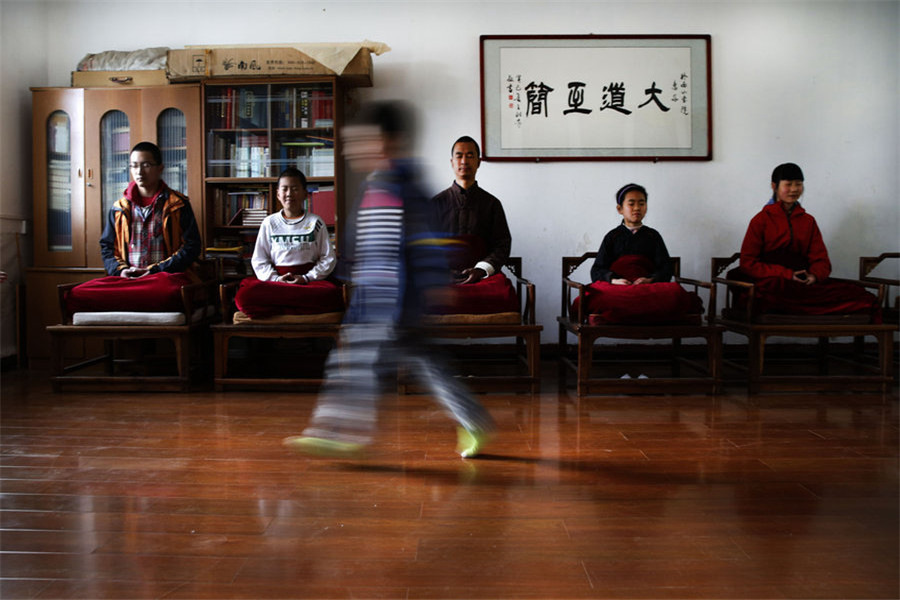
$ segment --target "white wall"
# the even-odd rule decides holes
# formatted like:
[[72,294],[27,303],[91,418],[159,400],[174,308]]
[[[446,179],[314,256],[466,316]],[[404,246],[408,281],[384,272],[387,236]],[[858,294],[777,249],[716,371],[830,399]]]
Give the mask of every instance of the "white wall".
[[[613,194],[624,182],[637,181],[651,193],[647,223],[661,231],[672,254],[683,256],[683,275],[708,279],[709,257],[738,250],[747,222],[769,196],[769,176],[774,165],[788,160],[801,164],[806,175],[805,207],[818,218],[838,276],[856,276],[857,257],[900,248],[900,189],[898,171],[898,44],[900,5],[897,1],[663,2],[501,2],[200,1],[32,2],[27,10],[7,0],[2,1],[3,57],[21,45],[35,51],[34,72],[19,78],[13,93],[3,73],[2,116],[28,113],[25,85],[68,85],[70,72],[85,53],[166,45],[380,40],[393,50],[374,59],[375,87],[356,92],[357,99],[405,97],[421,108],[424,124],[419,150],[435,192],[450,184],[449,145],[460,134],[479,136],[479,34],[708,34],[712,35],[714,159],[710,162],[483,163],[478,182],[503,201],[513,235],[513,253],[523,256],[526,274],[538,287],[538,320],[545,326],[544,343],[555,340],[561,256],[596,250],[604,234],[618,223]],[[3,211],[27,212],[28,140],[19,133],[11,144],[4,129],[2,171]],[[37,21],[39,26],[13,21]]]
[[0,269],[8,273],[10,281],[0,284],[0,356],[6,357],[16,353],[16,315],[15,284],[24,283],[24,269],[32,265],[32,244],[30,221],[32,216],[31,187],[31,95],[28,87],[46,84],[48,80],[46,42],[47,36],[47,10],[35,3],[0,1],[0,100]]

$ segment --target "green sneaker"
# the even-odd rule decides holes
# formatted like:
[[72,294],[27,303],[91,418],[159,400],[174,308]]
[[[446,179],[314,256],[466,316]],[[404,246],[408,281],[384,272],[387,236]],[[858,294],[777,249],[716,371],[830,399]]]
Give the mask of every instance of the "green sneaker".
[[462,427],[457,427],[458,441],[457,450],[462,458],[469,458],[477,456],[485,445],[494,437],[491,433],[483,431],[470,431]]
[[307,454],[317,456],[350,458],[363,456],[364,444],[349,442],[344,442],[323,438],[300,436],[294,436],[283,439],[283,444],[290,449]]

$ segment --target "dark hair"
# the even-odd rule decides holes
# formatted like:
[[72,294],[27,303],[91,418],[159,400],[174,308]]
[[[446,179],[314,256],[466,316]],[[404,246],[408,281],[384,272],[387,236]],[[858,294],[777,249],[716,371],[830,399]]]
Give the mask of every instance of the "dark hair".
[[475,147],[476,153],[476,157],[480,159],[480,149],[479,145],[472,137],[468,136],[462,136],[456,140],[451,147],[451,156],[452,156],[456,145],[460,143],[472,143]]
[[159,164],[163,164],[162,154],[160,148],[154,143],[147,141],[143,141],[138,143],[132,148],[131,152],[146,152],[151,154],[155,163]]
[[648,197],[648,195],[645,188],[638,184],[633,183],[629,183],[619,189],[616,193],[616,203],[621,206],[623,204],[626,194],[631,191],[638,191],[644,195],[645,201]]
[[378,127],[384,136],[390,140],[404,142],[407,146],[411,145],[416,133],[416,127],[414,110],[405,102],[397,100],[387,100],[368,103],[363,106],[352,123],[356,125],[369,125]]
[[278,181],[280,182],[281,179],[286,177],[291,178],[296,178],[300,180],[303,188],[306,189],[307,185],[307,181],[305,176],[302,171],[295,167],[287,167],[279,174]]
[[804,176],[800,167],[794,163],[784,163],[777,166],[772,173],[772,183],[778,184],[781,180],[794,181],[804,181]]

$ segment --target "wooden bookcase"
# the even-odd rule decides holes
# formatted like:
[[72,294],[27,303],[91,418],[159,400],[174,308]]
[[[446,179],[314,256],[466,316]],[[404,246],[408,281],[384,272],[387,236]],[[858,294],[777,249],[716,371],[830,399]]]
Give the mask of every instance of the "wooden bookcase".
[[[27,353],[30,360],[48,360],[50,339],[44,327],[60,322],[56,286],[61,283],[84,281],[104,275],[99,243],[109,206],[121,196],[130,181],[128,163],[131,147],[139,141],[152,141],[162,148],[165,166],[163,177],[169,186],[192,197],[192,207],[199,222],[204,223],[202,195],[202,151],[201,86],[196,83],[139,88],[32,88],[33,151],[34,266],[26,271]],[[82,356],[82,349],[72,348],[71,356]]]
[[207,242],[206,257],[220,259],[222,278],[234,278],[252,274],[249,261],[262,218],[280,209],[276,195],[278,174],[288,167],[298,167],[307,177],[309,196],[309,210],[324,219],[335,242],[337,238],[344,209],[339,138],[337,134],[342,122],[343,94],[340,81],[334,77],[294,78],[209,79],[203,83],[203,112],[205,235]]

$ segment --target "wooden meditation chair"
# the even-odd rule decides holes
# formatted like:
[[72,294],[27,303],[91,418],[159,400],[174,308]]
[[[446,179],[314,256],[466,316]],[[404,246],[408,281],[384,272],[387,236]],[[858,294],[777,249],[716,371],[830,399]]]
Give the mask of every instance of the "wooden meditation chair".
[[[617,323],[597,314],[591,315],[587,299],[590,285],[573,280],[572,275],[583,264],[596,258],[598,252],[587,252],[580,256],[562,257],[562,279],[561,312],[558,318],[560,371],[559,378],[561,388],[565,387],[567,371],[572,370],[576,375],[576,392],[578,397],[593,393],[613,394],[628,393],[705,393],[714,394],[720,392],[720,365],[722,329],[709,322],[710,311],[705,316],[699,303],[685,315],[672,315],[671,321],[663,317],[645,323]],[[672,339],[669,375],[660,377],[654,370],[647,378],[637,378],[637,372],[627,378],[621,378],[627,364],[617,346],[595,349],[595,342],[601,338],[624,340]],[[711,283],[680,277],[680,257],[671,257],[675,283],[692,290],[696,294],[700,288],[709,289],[710,305],[714,305],[715,288]],[[687,358],[680,341],[685,338],[704,338],[706,346],[706,364]],[[653,360],[640,358],[633,369],[646,369]],[[641,345],[649,353],[658,352],[660,345]],[[682,365],[693,369],[693,375],[681,376]],[[577,340],[574,345],[568,343],[568,334],[573,334]],[[604,358],[610,352],[612,357]]]
[[[853,390],[886,392],[890,389],[894,325],[876,322],[871,315],[859,313],[828,315],[808,315],[761,313],[753,306],[758,297],[754,284],[725,278],[726,272],[739,264],[740,252],[728,257],[714,257],[711,261],[712,283],[726,286],[726,295],[721,314],[715,316],[715,322],[729,331],[748,337],[748,353],[746,363],[727,361],[723,363],[747,372],[748,390],[752,394],[768,391],[844,391]],[[818,371],[812,374],[767,371],[765,354],[767,339],[773,336],[800,338],[817,338],[819,342],[817,347]],[[829,337],[862,337],[870,335],[875,337],[878,347],[878,356],[875,366],[862,361],[828,355]],[[850,363],[855,372],[828,374],[828,358]],[[859,284],[874,291],[880,305],[885,295],[882,283],[855,281]],[[854,281],[831,277],[839,281]]]
[[[499,344],[497,352],[491,351],[487,357],[481,352],[467,352],[467,360],[459,361],[458,366],[463,371],[456,374],[472,391],[524,391],[537,394],[540,388],[540,333],[544,327],[535,323],[535,285],[522,276],[522,257],[509,257],[504,266],[514,284],[518,307],[516,311],[481,314],[470,313],[438,314],[428,314],[419,331],[425,339],[486,339],[515,338],[515,350],[511,360],[505,360],[509,354],[498,352],[507,349]],[[401,394],[410,391],[406,375],[401,374],[400,383]],[[512,372],[502,371],[500,363],[513,363],[501,365],[510,368]]]
[[[54,392],[66,388],[132,391],[190,391],[192,371],[205,362],[207,354],[202,346],[208,335],[208,328],[216,315],[214,268],[211,263],[200,261],[194,266],[201,278],[201,282],[180,286],[180,311],[164,310],[157,312],[119,310],[90,312],[71,312],[65,296],[79,283],[58,285],[61,324],[46,327],[51,339],[51,381]],[[140,342],[131,340],[170,340],[174,349],[174,367],[160,368],[138,346]],[[97,341],[103,342],[100,355],[80,359],[73,364],[67,354],[78,343],[89,351],[98,347]],[[102,371],[95,366],[99,364],[105,365]]]
[[896,266],[900,264],[900,252],[885,252],[876,257],[859,257],[859,280],[865,282],[884,285],[884,296],[882,305],[882,318],[885,323],[897,325],[900,321],[900,294],[896,295],[891,300],[891,288],[900,288],[900,277],[878,277],[870,275],[881,263],[894,262],[896,275]]
[[[859,257],[859,281],[884,285],[884,296],[882,305],[882,319],[884,323],[894,325],[895,333],[900,330],[900,294],[896,293],[896,289],[900,289],[900,278],[896,277],[900,264],[900,252],[887,252],[875,257]],[[894,277],[872,276],[872,272],[881,265],[890,263],[894,265]],[[895,384],[898,378],[897,366],[900,355],[895,345],[893,353],[893,375]],[[856,337],[857,353],[862,354],[865,349],[862,337]],[[892,297],[892,288],[895,290]]]
[[[326,341],[337,343],[343,316],[343,310],[303,315],[282,314],[258,318],[251,318],[236,309],[234,299],[240,280],[219,285],[219,295],[223,321],[212,326],[214,351],[214,386],[217,391],[236,386],[260,388],[279,387],[299,387],[316,388],[324,382],[324,359],[333,344],[327,343],[317,351],[298,355],[295,348],[287,348],[281,357],[267,357],[263,354],[251,353],[244,358],[243,370],[230,363],[229,355],[232,341],[244,338],[252,349],[257,340],[266,340],[266,346],[269,351],[278,340],[305,340],[311,343]],[[349,286],[342,286],[343,307],[347,306]],[[263,371],[274,371],[274,375]]]

